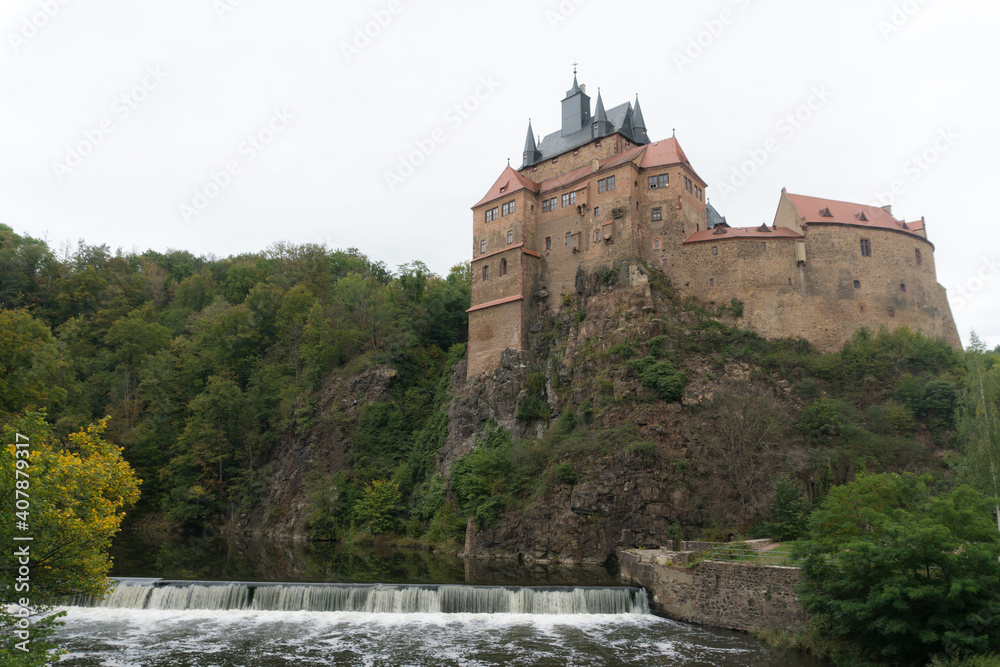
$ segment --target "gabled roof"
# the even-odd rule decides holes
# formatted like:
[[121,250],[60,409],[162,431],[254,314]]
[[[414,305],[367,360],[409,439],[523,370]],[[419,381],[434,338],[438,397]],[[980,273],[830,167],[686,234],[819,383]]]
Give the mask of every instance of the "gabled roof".
[[508,165],[504,170],[485,196],[472,207],[474,208],[500,197],[509,195],[524,188],[536,193],[538,192],[538,184],[525,177]]
[[683,242],[685,244],[712,241],[720,241],[751,238],[764,240],[771,239],[804,239],[803,235],[787,227],[768,227],[762,224],[762,227],[750,227],[732,228],[719,226],[712,230],[703,230],[695,232],[686,238]]
[[[591,122],[587,122],[583,128],[576,132],[568,135],[563,135],[561,131],[557,131],[543,137],[537,148],[541,153],[541,160],[551,159],[569,151],[578,148],[595,140]],[[633,109],[631,103],[627,102],[606,111],[606,116],[611,128],[609,134],[620,133],[634,143],[643,143],[648,140],[638,141],[633,137],[632,120]]]
[[893,217],[890,213],[881,207],[801,195],[786,192],[785,194],[798,212],[803,224],[843,224],[869,228],[884,229],[911,234],[920,238],[925,238],[916,232],[924,230],[923,221],[906,223]]

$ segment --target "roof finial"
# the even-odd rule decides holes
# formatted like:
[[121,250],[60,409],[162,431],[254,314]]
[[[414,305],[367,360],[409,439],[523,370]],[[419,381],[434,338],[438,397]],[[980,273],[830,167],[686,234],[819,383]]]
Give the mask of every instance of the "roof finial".
[[673,128],[673,136],[675,139],[676,135],[676,128]]
[[507,163],[508,169],[510,166],[510,157],[508,157],[507,160],[508,165]]
[[578,63],[575,61],[573,64],[574,69],[573,72],[575,76],[577,73],[577,69]]

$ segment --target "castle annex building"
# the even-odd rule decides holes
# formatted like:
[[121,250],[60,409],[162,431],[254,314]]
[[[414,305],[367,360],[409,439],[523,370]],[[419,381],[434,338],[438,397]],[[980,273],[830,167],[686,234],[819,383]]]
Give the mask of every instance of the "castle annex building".
[[891,209],[781,192],[773,225],[733,227],[706,202],[706,185],[675,138],[650,142],[638,100],[606,109],[599,91],[593,113],[590,98],[575,77],[562,102],[562,128],[537,142],[529,121],[521,169],[506,168],[480,201],[473,206],[472,304],[469,313],[469,377],[495,368],[504,349],[526,349],[529,330],[540,315],[564,308],[562,295],[575,294],[578,270],[593,272],[620,259],[637,258],[662,271],[682,294],[720,305],[735,298],[744,302],[744,325],[768,337],[802,336],[824,351],[839,348],[859,327],[904,326],[960,344],[944,288],[937,284],[933,252],[923,219],[909,222],[894,218]]

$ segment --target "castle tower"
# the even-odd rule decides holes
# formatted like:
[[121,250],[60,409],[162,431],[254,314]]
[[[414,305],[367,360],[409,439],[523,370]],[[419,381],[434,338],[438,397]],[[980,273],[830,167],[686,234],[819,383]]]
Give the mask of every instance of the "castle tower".
[[534,165],[541,160],[541,154],[537,149],[530,119],[524,148],[522,168]]

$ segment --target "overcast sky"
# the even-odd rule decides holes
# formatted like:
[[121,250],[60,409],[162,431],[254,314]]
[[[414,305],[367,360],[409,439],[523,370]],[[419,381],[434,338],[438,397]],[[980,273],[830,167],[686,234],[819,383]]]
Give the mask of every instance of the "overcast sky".
[[59,247],[78,240],[131,250],[175,248],[219,256],[262,250],[277,241],[357,248],[392,267],[419,258],[440,274],[471,256],[471,206],[484,195],[508,161],[519,167],[527,120],[543,135],[559,129],[561,99],[572,82],[572,62],[594,100],[600,86],[608,108],[639,96],[651,140],[677,135],[715,206],[737,227],[772,221],[782,186],[794,193],[892,206],[896,217],[925,218],[936,253],[939,282],[947,288],[963,341],[973,328],[993,346],[1000,343],[1000,245],[996,235],[1000,90],[1000,5],[992,0],[847,0],[823,4],[789,0],[722,0],[707,2],[578,0],[485,2],[380,0],[351,3],[310,0],[2,0],[0,15],[0,222]]

